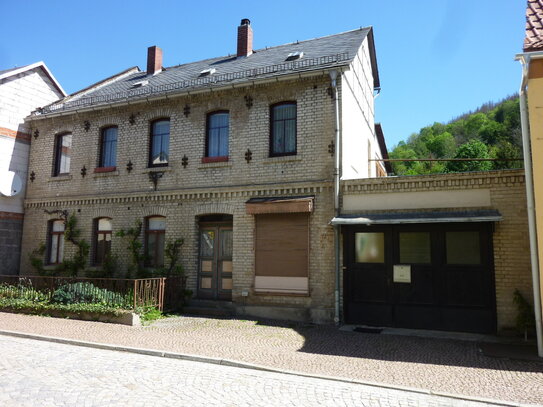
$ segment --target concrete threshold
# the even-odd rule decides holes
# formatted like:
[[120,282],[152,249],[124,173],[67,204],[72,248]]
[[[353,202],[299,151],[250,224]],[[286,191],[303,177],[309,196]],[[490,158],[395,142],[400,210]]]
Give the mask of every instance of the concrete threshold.
[[[518,344],[522,341],[518,338],[512,337],[501,337],[492,335],[446,331],[412,329],[401,328],[379,327],[360,325],[353,325],[347,324],[341,326],[338,330],[356,332],[355,328],[364,328],[369,330],[373,329],[381,331],[376,333],[383,335],[388,335],[407,336],[424,338],[456,340],[464,341],[509,344]],[[528,344],[531,342],[522,342]]]
[[508,402],[499,400],[439,392],[423,389],[397,385],[359,380],[347,378],[322,375],[311,374],[283,369],[275,368],[234,360],[195,355],[171,352],[149,349],[107,344],[63,338],[32,334],[14,331],[0,330],[0,335],[45,341],[49,342],[114,351],[127,352],[144,355],[157,357],[161,357],[228,366],[276,373],[339,382],[357,384],[384,389],[388,389],[449,398],[461,401],[467,401],[493,404],[497,406],[520,407],[530,407],[531,405],[522,403]]

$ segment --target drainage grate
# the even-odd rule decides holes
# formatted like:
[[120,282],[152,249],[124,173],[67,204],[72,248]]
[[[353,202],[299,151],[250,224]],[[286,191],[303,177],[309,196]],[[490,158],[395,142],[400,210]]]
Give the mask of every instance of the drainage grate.
[[354,332],[367,333],[379,334],[381,333],[383,329],[379,328],[358,327],[357,327],[353,329]]

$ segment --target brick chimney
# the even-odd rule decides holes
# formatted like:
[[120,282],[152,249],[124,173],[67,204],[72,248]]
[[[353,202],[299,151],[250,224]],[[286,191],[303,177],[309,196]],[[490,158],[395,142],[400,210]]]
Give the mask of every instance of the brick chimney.
[[251,55],[253,51],[253,32],[250,23],[250,19],[242,19],[239,28],[238,26],[237,47],[237,57],[245,57]]
[[162,71],[162,49],[156,46],[152,46],[148,48],[147,63],[147,75],[153,75],[157,73]]

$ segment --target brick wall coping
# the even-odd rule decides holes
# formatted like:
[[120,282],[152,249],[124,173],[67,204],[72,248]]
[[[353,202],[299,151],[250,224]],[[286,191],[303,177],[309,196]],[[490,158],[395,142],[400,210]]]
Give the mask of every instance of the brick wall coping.
[[76,205],[94,205],[120,203],[126,204],[144,202],[163,202],[196,199],[247,198],[262,196],[295,195],[320,193],[332,187],[332,181],[321,181],[319,182],[301,182],[254,186],[241,186],[217,188],[208,187],[197,189],[179,189],[168,191],[146,192],[130,193],[132,192],[94,195],[90,196],[81,195],[75,196],[28,199],[25,200],[25,208],[32,208],[55,207],[61,205],[71,206]]
[[409,192],[446,189],[456,189],[473,188],[478,186],[502,184],[524,184],[524,169],[517,169],[513,170],[503,170],[479,172],[474,172],[443,174],[436,174],[417,176],[385,177],[343,181],[343,194],[356,194],[360,192],[382,192],[393,191],[398,192],[405,191]]

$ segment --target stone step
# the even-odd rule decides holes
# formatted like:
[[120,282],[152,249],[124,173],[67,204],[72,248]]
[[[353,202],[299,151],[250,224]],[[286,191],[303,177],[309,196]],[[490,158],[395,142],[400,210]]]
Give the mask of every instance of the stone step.
[[205,307],[197,307],[187,306],[183,308],[183,314],[186,315],[209,316],[226,317],[234,316],[234,310],[228,309],[215,308]]

